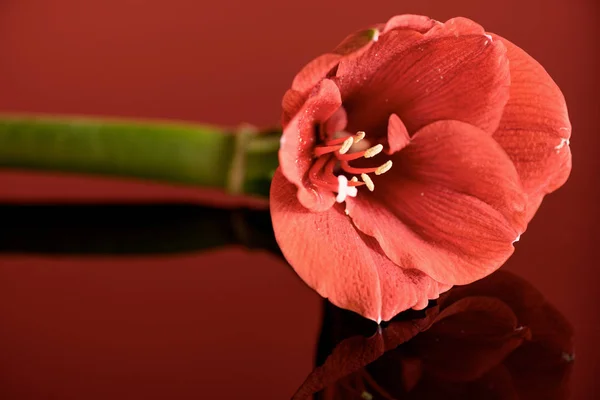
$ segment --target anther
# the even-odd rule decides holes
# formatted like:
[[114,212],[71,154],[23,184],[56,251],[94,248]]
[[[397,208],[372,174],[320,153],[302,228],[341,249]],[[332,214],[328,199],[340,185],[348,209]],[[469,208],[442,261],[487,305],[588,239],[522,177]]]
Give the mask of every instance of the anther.
[[374,184],[368,174],[363,173],[362,175],[361,173],[361,178],[366,185],[369,190],[370,191],[374,191]]
[[358,131],[354,137],[354,143],[358,143],[359,142],[363,139],[365,138],[366,134],[364,131]]
[[378,144],[366,150],[365,149],[364,156],[366,158],[370,158],[375,156],[380,153],[383,149],[383,145],[382,144]]
[[343,143],[341,148],[339,149],[339,153],[341,154],[345,154],[350,149],[354,142],[353,138],[352,137],[348,137]]
[[358,182],[358,178],[355,176],[354,176],[349,180],[352,182]]
[[376,175],[380,175],[390,170],[392,166],[392,162],[393,161],[389,160],[388,161],[376,169],[375,172]]

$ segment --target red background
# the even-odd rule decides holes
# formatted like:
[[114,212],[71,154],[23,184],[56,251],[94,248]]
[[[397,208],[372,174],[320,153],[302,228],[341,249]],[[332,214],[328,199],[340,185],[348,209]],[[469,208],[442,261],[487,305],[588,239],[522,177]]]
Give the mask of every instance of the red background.
[[[299,2],[275,0],[171,0],[167,2],[155,0],[1,0],[0,5],[0,111],[15,111],[179,119],[233,125],[246,121],[259,125],[278,122],[281,97],[296,71],[311,58],[331,48],[349,32],[399,13],[420,13],[442,20],[459,15],[469,17],[522,47],[543,64],[565,93],[573,125],[573,172],[566,186],[546,199],[506,267],[527,278],[574,323],[576,331],[577,359],[572,385],[576,399],[596,399],[599,320],[598,263],[595,258],[598,236],[599,172],[597,120],[599,105],[598,2],[594,0],[508,0],[488,3],[477,0],[363,1],[304,0]],[[94,259],[0,256],[0,391],[5,399],[46,398],[288,398],[311,368],[314,341],[319,328],[319,299],[281,263],[266,255],[228,250],[175,257]],[[149,184],[0,171],[0,201],[184,199],[198,192]]]

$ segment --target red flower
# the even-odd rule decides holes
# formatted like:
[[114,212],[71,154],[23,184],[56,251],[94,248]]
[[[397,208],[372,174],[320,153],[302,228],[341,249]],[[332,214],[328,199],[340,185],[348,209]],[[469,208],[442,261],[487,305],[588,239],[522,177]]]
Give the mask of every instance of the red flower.
[[545,195],[565,183],[572,165],[568,141],[571,129],[564,98],[545,70],[521,49],[463,17],[441,23],[422,16],[404,15],[393,18],[386,23],[350,36],[335,50],[312,61],[297,75],[283,100],[283,133],[279,155],[280,164],[271,186],[271,211],[276,238],[284,255],[305,282],[333,303],[376,321],[387,320],[410,307],[419,309],[453,285],[466,284],[485,277],[505,262]]

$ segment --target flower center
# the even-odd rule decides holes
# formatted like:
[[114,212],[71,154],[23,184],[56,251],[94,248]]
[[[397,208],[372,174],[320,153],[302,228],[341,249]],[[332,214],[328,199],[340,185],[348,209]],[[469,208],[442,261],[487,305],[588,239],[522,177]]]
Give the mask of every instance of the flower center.
[[[310,178],[315,184],[329,189],[337,193],[336,201],[340,203],[344,202],[347,196],[353,197],[357,196],[357,187],[365,185],[370,191],[374,190],[375,186],[369,174],[380,175],[390,170],[393,161],[389,160],[377,167],[358,168],[350,165],[350,161],[366,158],[372,158],[382,152],[383,144],[378,144],[371,147],[363,145],[368,141],[361,142],[366,137],[365,132],[359,131],[354,135],[328,140],[314,149],[314,155],[317,159],[309,171]],[[343,173],[353,175],[349,180]],[[355,175],[360,176],[361,182]]]

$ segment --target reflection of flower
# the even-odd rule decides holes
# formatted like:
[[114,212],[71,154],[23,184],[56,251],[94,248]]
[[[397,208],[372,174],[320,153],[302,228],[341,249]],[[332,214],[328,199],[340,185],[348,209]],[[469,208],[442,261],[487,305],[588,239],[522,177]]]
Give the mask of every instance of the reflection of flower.
[[284,255],[304,281],[336,305],[377,321],[388,320],[406,308],[421,308],[452,285],[470,283],[495,271],[512,253],[513,247],[545,195],[564,183],[571,167],[568,140],[571,129],[562,93],[541,66],[518,47],[498,36],[490,35],[472,21],[459,17],[443,24],[425,17],[405,15],[392,18],[385,24],[351,35],[337,49],[310,62],[297,76],[283,100],[284,128],[279,155],[280,165],[271,185],[271,211],[276,237]]
[[[421,313],[401,314],[386,326],[378,329],[373,323],[333,306],[327,306],[319,349],[329,355],[323,364],[311,373],[294,398],[304,399],[319,391],[317,398],[328,399],[471,399],[568,399],[568,383],[573,361],[572,328],[558,311],[544,300],[540,293],[523,280],[507,272],[499,271],[490,276],[470,285],[453,289],[440,297],[437,305]],[[362,336],[369,328],[377,332],[370,337]]]

